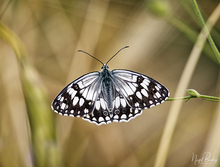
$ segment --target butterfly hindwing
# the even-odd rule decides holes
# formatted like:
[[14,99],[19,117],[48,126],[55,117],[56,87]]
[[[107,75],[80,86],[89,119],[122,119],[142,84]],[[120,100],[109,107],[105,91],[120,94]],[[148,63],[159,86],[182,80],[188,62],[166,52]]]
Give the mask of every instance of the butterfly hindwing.
[[139,109],[135,109],[131,108],[122,95],[117,91],[116,91],[114,100],[113,101],[113,107],[112,111],[109,112],[107,104],[103,96],[103,95],[102,91],[99,96],[95,102],[94,109],[92,113],[90,114],[84,115],[83,119],[93,123],[95,123],[99,125],[103,124],[107,124],[113,122],[127,122],[131,119],[136,117],[136,116],[141,114],[143,112]]

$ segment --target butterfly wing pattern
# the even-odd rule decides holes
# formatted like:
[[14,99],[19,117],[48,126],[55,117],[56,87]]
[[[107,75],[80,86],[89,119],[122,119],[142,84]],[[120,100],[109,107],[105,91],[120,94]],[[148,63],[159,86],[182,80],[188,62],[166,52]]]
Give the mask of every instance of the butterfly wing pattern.
[[80,117],[92,123],[96,123],[97,125],[106,124],[113,122],[127,122],[138,115],[142,114],[142,110],[147,109],[160,104],[164,102],[169,96],[169,91],[163,85],[151,78],[145,75],[135,72],[127,70],[114,70],[112,71],[108,69],[107,65],[104,64],[102,68],[101,72],[94,72],[84,75],[72,82],[63,89],[57,96],[52,103],[52,108],[55,112],[65,116]]

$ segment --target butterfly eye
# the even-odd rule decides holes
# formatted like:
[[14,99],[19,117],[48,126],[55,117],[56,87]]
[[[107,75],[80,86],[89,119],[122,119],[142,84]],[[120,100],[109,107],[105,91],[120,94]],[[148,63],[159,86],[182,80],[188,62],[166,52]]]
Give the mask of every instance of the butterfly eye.
[[103,69],[108,69],[109,67],[105,64],[100,68]]

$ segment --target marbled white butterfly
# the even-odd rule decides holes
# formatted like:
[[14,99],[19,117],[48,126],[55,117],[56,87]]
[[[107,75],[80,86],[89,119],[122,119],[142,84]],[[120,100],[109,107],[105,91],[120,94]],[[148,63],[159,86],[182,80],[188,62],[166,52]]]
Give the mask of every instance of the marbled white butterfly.
[[108,60],[106,64],[103,63],[99,60],[88,53],[81,50],[78,50],[87,54],[99,61],[103,65],[100,72],[92,72],[84,75],[75,80],[66,86],[57,96],[52,103],[52,108],[55,112],[65,116],[80,117],[98,125],[111,123],[112,122],[120,122],[124,121],[127,122],[136,116],[141,114],[143,109],[147,109],[160,104],[164,102],[169,96],[169,91],[163,85],[151,78],[145,75],[135,72],[127,70],[109,70],[107,65],[110,60],[118,53],[123,49],[129,47],[127,46],[118,51],[117,53]]

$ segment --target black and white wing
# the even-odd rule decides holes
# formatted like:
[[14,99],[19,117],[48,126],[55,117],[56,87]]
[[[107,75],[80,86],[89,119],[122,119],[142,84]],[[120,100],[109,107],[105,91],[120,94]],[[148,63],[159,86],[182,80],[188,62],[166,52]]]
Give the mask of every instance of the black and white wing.
[[145,75],[135,72],[127,70],[113,70],[112,72],[114,76],[114,81],[120,91],[123,95],[123,97],[124,97],[131,107],[136,108],[143,109],[147,109],[160,104],[164,102],[169,96],[169,92],[167,88],[165,88],[162,84],[151,78]]
[[[120,104],[125,102],[122,101],[126,101],[127,105],[129,105],[131,108],[140,110],[147,109],[160,104],[164,102],[169,96],[169,92],[167,88],[166,88],[161,84],[153,79],[145,75],[135,72],[127,70],[113,70],[112,73],[114,80],[114,82],[122,98],[120,98]],[[116,106],[117,102],[115,102]]]
[[163,85],[149,77],[139,73],[126,70],[113,70],[111,73],[111,83],[108,88],[111,89],[111,99],[109,99],[105,92],[103,85],[102,75],[98,72],[94,72],[84,75],[72,82],[63,89],[57,96],[54,100],[52,104],[52,109],[61,115],[67,116],[80,117],[90,122],[95,123],[98,125],[111,123],[112,122],[120,122],[124,121],[126,122],[135,117],[141,114],[143,109],[147,109],[160,104],[164,102],[169,96],[169,92]]
[[89,114],[93,111],[95,100],[97,99],[99,91],[100,91],[100,73],[98,72],[93,72],[84,75],[67,85],[57,96],[52,103],[52,109],[57,113],[61,115],[67,116],[80,117],[84,117],[88,114]]

